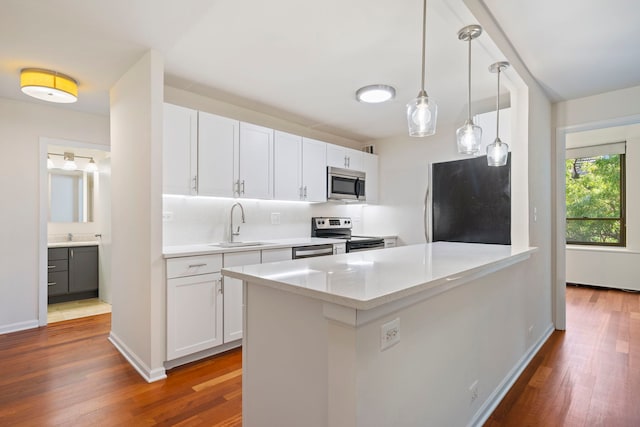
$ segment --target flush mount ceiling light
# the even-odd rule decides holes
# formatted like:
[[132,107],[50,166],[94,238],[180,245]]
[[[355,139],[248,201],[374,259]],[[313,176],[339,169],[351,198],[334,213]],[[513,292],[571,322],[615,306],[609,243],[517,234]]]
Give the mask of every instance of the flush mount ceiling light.
[[487,146],[487,158],[488,166],[503,166],[507,164],[508,154],[508,145],[500,140],[499,135],[499,110],[500,100],[499,102],[500,94],[500,73],[511,65],[507,62],[502,62],[496,62],[489,67],[489,71],[493,73],[497,73],[497,89],[496,112],[496,137],[495,141]]
[[380,103],[388,101],[395,97],[395,90],[392,86],[380,84],[375,84],[362,87],[356,91],[356,98],[359,102],[368,103]]
[[456,130],[458,152],[462,154],[475,154],[479,152],[481,143],[482,131],[481,127],[474,124],[471,115],[471,41],[481,35],[483,29],[478,25],[470,25],[461,29],[458,33],[459,40],[468,41],[468,116],[463,126]]
[[57,72],[42,69],[30,68],[26,68],[21,71],[21,88],[22,92],[37,99],[58,103],[72,103],[77,101],[78,90],[77,83],[73,78]]
[[421,88],[416,98],[407,104],[407,117],[410,136],[421,137],[427,136],[435,134],[437,117],[437,105],[434,99],[428,97],[425,87],[425,73],[426,27],[426,0],[423,0],[422,47],[422,61]]

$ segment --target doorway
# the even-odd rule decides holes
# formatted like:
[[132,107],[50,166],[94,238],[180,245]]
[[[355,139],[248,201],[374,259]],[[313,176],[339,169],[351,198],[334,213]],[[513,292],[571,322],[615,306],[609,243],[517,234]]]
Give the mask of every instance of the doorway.
[[48,323],[110,312],[111,308],[110,252],[111,244],[111,188],[110,147],[101,145],[43,137],[40,142],[40,282],[38,312],[40,327]]

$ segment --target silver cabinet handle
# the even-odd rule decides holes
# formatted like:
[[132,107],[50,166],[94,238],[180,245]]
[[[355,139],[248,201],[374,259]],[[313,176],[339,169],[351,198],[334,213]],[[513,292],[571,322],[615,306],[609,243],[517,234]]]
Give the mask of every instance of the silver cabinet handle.
[[72,259],[74,256],[74,250],[72,249],[70,249],[70,255]]
[[192,188],[195,192],[197,189],[197,175],[196,175],[192,178],[193,184]]
[[54,265],[50,265],[49,264],[48,269],[52,269],[57,267]]
[[241,185],[241,194],[245,194],[245,180],[242,180]]
[[58,283],[55,282],[48,282],[48,286],[54,286]]
[[221,279],[217,279],[218,287],[218,293],[220,294],[224,294],[224,287],[223,280]]
[[203,267],[207,265],[206,263],[200,263],[198,264],[189,264],[188,268],[192,268]]
[[307,198],[307,186],[304,186],[304,196],[303,196],[306,201]]
[[299,198],[302,199],[303,199],[303,187],[299,187]]

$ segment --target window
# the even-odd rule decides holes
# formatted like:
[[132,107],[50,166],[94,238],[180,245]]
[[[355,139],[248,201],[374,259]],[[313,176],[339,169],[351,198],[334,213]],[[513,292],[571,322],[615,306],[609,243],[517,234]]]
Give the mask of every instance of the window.
[[617,143],[567,150],[566,169],[566,242],[570,244],[599,245],[608,246],[625,246],[625,143]]

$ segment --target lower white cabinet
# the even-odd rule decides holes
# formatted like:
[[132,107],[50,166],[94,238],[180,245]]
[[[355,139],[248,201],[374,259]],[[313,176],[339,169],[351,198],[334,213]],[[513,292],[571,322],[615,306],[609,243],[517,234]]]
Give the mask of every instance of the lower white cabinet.
[[167,260],[167,360],[171,360],[214,347],[223,343],[223,311],[222,284],[220,272],[222,261],[222,255],[210,255],[206,256],[178,258]]
[[285,248],[281,248],[262,250],[261,263],[265,264],[266,263],[281,261],[288,260],[292,259],[292,247],[287,247]]
[[[241,280],[228,277],[224,277],[223,282],[224,313],[223,328],[223,342],[226,343],[237,340],[242,338],[243,326],[243,315],[242,311],[243,305],[243,293]],[[223,264],[225,268],[239,266],[261,263],[261,251],[245,251],[241,252],[224,253],[223,258]]]

